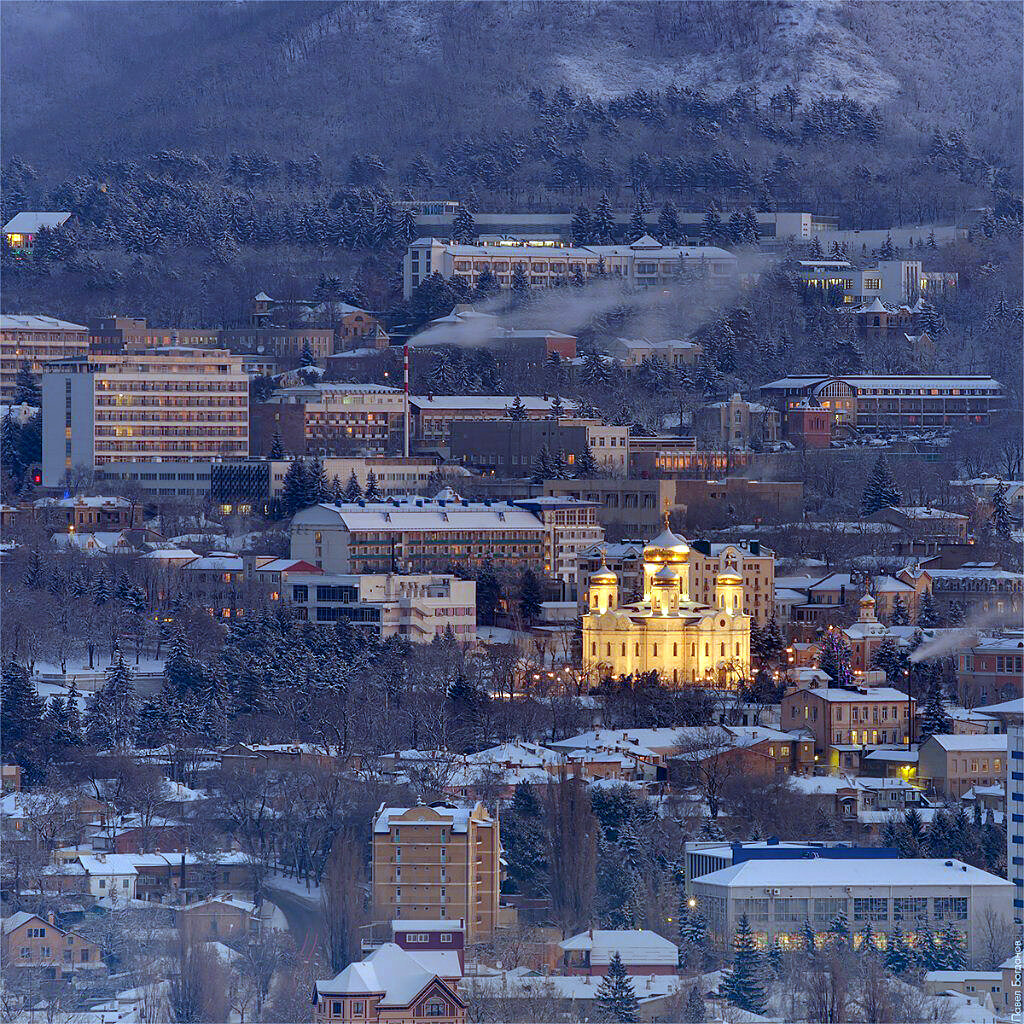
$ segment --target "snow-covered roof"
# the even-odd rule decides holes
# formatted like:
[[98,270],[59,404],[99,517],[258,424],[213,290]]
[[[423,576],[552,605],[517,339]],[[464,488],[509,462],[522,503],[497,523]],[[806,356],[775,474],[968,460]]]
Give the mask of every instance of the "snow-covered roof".
[[113,507],[124,508],[129,508],[136,504],[122,497],[116,496],[93,496],[78,495],[59,499],[49,498],[40,499],[34,502],[36,508],[76,508],[80,507],[99,508]]
[[865,688],[865,692],[859,692],[829,687],[814,687],[804,691],[831,703],[859,703],[871,701],[906,701],[911,698],[905,693],[891,687],[875,687]]
[[989,375],[842,375],[816,374],[812,375],[792,375],[761,385],[761,389],[792,389],[809,387],[832,381],[837,381],[848,384],[854,388],[883,389],[979,388],[994,391],[1001,390],[1002,385]]
[[212,552],[206,556],[197,558],[181,568],[192,570],[228,571],[243,571],[244,563],[242,557],[236,554],[221,552]]
[[1008,736],[1004,733],[983,733],[979,734],[933,734],[925,742],[933,741],[948,753],[998,752],[1007,750]]
[[826,887],[832,889],[844,886],[872,886],[895,887],[932,886],[938,887],[971,886],[1012,887],[1012,883],[995,875],[953,859],[931,858],[851,858],[847,859],[819,858],[792,860],[748,860],[705,874],[694,880],[699,883],[730,888],[763,887]]
[[19,911],[4,919],[2,923],[2,930],[3,934],[8,934],[27,922],[39,916],[25,911]]
[[[503,417],[507,409],[514,404],[516,396],[458,395],[413,395],[408,399],[411,405],[423,411],[454,411],[477,410],[492,411]],[[535,396],[518,396],[520,402],[527,412],[549,412],[554,404],[553,399]],[[564,410],[574,410],[578,407],[576,402],[562,398],[561,403]]]
[[531,512],[500,503],[487,506],[481,503],[449,503],[444,506],[425,500],[422,505],[410,504],[371,503],[363,507],[357,504],[346,504],[339,506],[323,504],[299,512],[293,519],[293,527],[300,524],[314,512],[321,514],[325,510],[335,514],[341,526],[350,531],[401,532],[429,531],[434,532],[460,531],[464,530],[506,532],[510,530],[540,531],[544,527]]
[[655,259],[714,260],[727,260],[732,263],[737,263],[737,258],[734,254],[716,246],[685,246],[663,245],[648,235],[631,244],[613,245],[588,245],[584,251],[606,258],[638,256]]
[[71,216],[71,211],[49,212],[26,211],[17,214],[5,224],[3,229],[4,233],[34,234],[44,227],[54,229],[63,225]]
[[940,509],[924,506],[888,506],[910,519],[920,520],[939,519],[968,521],[968,516]]
[[588,731],[566,739],[551,742],[550,747],[561,750],[587,750],[617,748],[623,745],[632,745],[645,748],[649,751],[664,751],[676,749],[686,741],[688,737],[684,727],[668,727],[652,729],[628,729],[624,730],[602,729]]
[[609,964],[617,952],[625,964],[676,966],[678,961],[678,947],[667,939],[650,930],[602,930],[592,929],[562,941],[559,946],[564,952],[579,951],[590,951],[590,965]]
[[150,559],[159,561],[186,560],[193,560],[199,557],[198,553],[188,548],[160,548],[144,553],[141,557],[144,559]]
[[77,859],[82,868],[90,875],[134,875],[138,874],[133,858],[129,855],[109,853],[92,855],[80,854]]
[[463,931],[463,925],[461,919],[392,919],[391,924],[392,934],[401,931],[419,931],[446,932]]
[[399,818],[412,812],[423,812],[422,815],[415,815],[408,820],[407,824],[414,824],[417,817],[421,817],[427,821],[440,820],[451,825],[453,833],[464,833],[468,831],[470,818],[480,827],[490,827],[492,823],[490,819],[476,815],[477,806],[459,805],[439,805],[408,808],[409,807],[380,807],[374,826],[374,833],[388,833],[393,818]]
[[427,967],[417,954],[403,949],[393,943],[385,943],[363,960],[351,964],[332,979],[315,983],[316,994],[333,996],[380,995],[379,1006],[402,1007],[408,1006],[438,975]]
[[290,572],[323,573],[322,569],[302,559],[277,558],[259,567],[257,572],[261,573],[268,572]]

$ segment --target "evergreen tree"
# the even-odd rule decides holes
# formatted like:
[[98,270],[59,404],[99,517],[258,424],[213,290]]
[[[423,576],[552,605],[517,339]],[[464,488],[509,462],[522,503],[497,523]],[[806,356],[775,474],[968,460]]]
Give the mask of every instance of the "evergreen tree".
[[13,395],[11,400],[13,405],[26,404],[37,408],[41,407],[41,394],[39,385],[31,370],[30,364],[26,360],[20,364],[15,378]]
[[991,500],[991,513],[990,520],[992,528],[1002,540],[1007,541],[1011,538],[1012,524],[1009,505],[1007,501],[1007,488],[1006,483],[1000,480]]
[[283,479],[279,501],[284,515],[288,517],[292,516],[306,506],[305,504],[308,491],[306,467],[305,461],[300,458],[296,458],[291,461]]
[[733,941],[733,961],[731,973],[721,987],[730,1003],[751,1013],[763,1014],[766,1006],[765,969],[763,958],[754,941],[747,915],[743,914],[739,919]]
[[121,749],[132,745],[139,708],[138,696],[132,681],[132,673],[118,648],[115,652],[116,661],[107,671],[104,686],[92,696],[87,706],[85,721],[86,737],[91,746]]
[[305,469],[305,487],[304,508],[329,500],[330,490],[323,463],[319,455],[314,455]]
[[82,723],[81,710],[79,704],[79,695],[76,683],[73,677],[68,692],[66,703],[67,714],[66,721],[66,726],[73,743],[82,743]]
[[543,595],[541,584],[536,574],[530,569],[525,569],[520,578],[518,603],[520,611],[525,622],[530,623],[540,614]]
[[680,965],[702,969],[709,952],[708,944],[707,923],[705,917],[697,907],[690,905],[690,897],[681,889],[678,913],[679,917],[678,930]]
[[872,955],[878,952],[877,940],[870,920],[865,923],[861,932],[859,949],[861,953]]
[[913,952],[913,959],[923,972],[940,969],[941,958],[937,948],[934,934],[928,922],[924,920],[918,925],[915,946]]
[[884,261],[889,261],[897,258],[897,253],[896,248],[892,240],[891,235],[887,234],[886,240],[883,243],[878,252],[878,259]]
[[685,1007],[683,1013],[683,1021],[687,1024],[702,1024],[706,1021],[705,1006],[704,1000],[695,984],[690,989]]
[[639,1021],[639,1006],[632,983],[628,976],[620,955],[617,950],[612,958],[607,971],[596,993],[596,1002],[606,1020],[628,1024]]
[[884,455],[879,455],[869,477],[862,497],[861,506],[862,516],[869,516],[883,508],[891,506],[898,506],[902,498],[901,494],[894,480]]
[[635,241],[645,235],[647,230],[646,219],[646,212],[641,208],[639,204],[635,204],[631,215],[630,224],[630,238]]
[[500,603],[502,595],[501,585],[492,567],[488,561],[481,569],[477,577],[476,588],[477,611],[481,622],[486,625],[494,626],[496,612]]
[[851,941],[851,933],[848,919],[845,913],[841,912],[832,920],[829,930],[834,945],[841,948],[849,948]]
[[383,500],[383,493],[379,487],[378,480],[372,468],[367,475],[365,494],[365,500],[368,502],[378,502]]
[[26,468],[21,456],[21,448],[20,443],[21,427],[12,419],[9,409],[0,422],[0,465],[12,478],[16,482],[20,482]]
[[609,198],[606,194],[602,194],[597,204],[591,224],[591,239],[592,244],[604,245],[611,244],[614,240],[615,227],[614,216]]
[[38,747],[45,706],[25,668],[13,662],[4,662],[0,674],[0,746],[3,750],[5,761],[16,763],[28,768],[34,766],[39,755]]
[[592,479],[597,478],[601,475],[601,471],[593,452],[592,448],[588,445],[583,448],[577,457],[575,464],[575,477],[582,479]]
[[337,505],[343,501],[344,491],[337,473],[331,478],[330,493],[330,500]]
[[722,224],[720,215],[713,201],[709,201],[701,228],[700,237],[701,244],[707,246],[716,244],[722,238]]
[[522,263],[516,263],[511,278],[511,289],[517,296],[521,298],[525,296],[529,289],[528,280]]
[[948,733],[952,731],[952,722],[947,711],[946,699],[940,674],[933,665],[929,676],[927,688],[919,708],[920,740],[922,742],[931,735]]
[[316,361],[311,348],[308,342],[304,342],[300,358],[300,367],[308,367],[316,365]]
[[584,245],[593,241],[593,234],[592,217],[587,205],[581,204],[577,209],[572,219],[571,226],[571,233],[572,241],[578,245]]
[[528,418],[528,414],[524,404],[523,404],[519,395],[516,395],[512,403],[506,407],[505,411],[508,418],[513,421],[523,421]]
[[657,224],[658,235],[661,242],[666,245],[674,245],[679,243],[682,237],[682,228],[679,218],[677,209],[671,201],[665,201],[659,213]]
[[192,655],[185,631],[179,626],[175,631],[168,646],[163,675],[165,689],[176,697],[200,691],[204,683],[204,677],[200,663]]
[[363,491],[353,468],[351,472],[343,493],[343,500],[348,503],[353,503],[358,501],[363,498]]
[[816,949],[816,936],[815,931],[809,920],[805,920],[802,930],[803,946],[804,952],[811,956],[815,955]]
[[919,602],[917,619],[916,624],[919,628],[926,629],[931,629],[936,627],[939,621],[938,612],[931,590],[927,589],[922,594]]
[[563,450],[559,446],[551,457],[551,471],[550,478],[558,480],[566,479],[568,476],[567,466]]
[[815,235],[812,240],[810,248],[810,258],[816,260],[822,258],[823,254],[819,238]]
[[465,206],[461,206],[453,219],[452,230],[452,236],[455,242],[467,244],[475,241],[478,233],[473,216]]
[[533,465],[533,481],[537,483],[541,483],[545,480],[552,478],[553,465],[551,454],[546,444],[543,444],[539,450]]
[[282,438],[279,430],[275,429],[269,453],[269,459],[279,460],[284,458],[285,452]]
[[940,934],[940,955],[942,962],[940,969],[956,971],[966,970],[968,966],[963,933],[957,929],[954,925],[950,924]]
[[891,621],[891,625],[909,625],[909,612],[906,605],[898,593],[892,604]]
[[824,639],[819,657],[819,668],[829,676],[837,686],[845,686],[850,685],[852,678],[850,666],[851,652],[845,635],[840,629],[829,629]]
[[768,946],[765,957],[767,965],[773,975],[777,978],[781,976],[784,968],[784,954],[777,938]]
[[884,956],[884,963],[887,970],[896,975],[902,975],[910,968],[912,961],[912,955],[905,938],[901,925],[898,921],[891,932]]

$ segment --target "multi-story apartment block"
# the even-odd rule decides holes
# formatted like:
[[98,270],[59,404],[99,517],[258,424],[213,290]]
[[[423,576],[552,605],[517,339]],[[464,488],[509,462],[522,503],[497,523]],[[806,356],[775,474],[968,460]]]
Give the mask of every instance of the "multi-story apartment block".
[[15,381],[18,372],[25,363],[37,378],[41,375],[45,363],[54,360],[82,357],[89,352],[89,332],[87,327],[47,316],[2,314],[0,318],[0,399],[8,401],[13,397]]
[[453,421],[450,426],[449,449],[451,459],[496,476],[519,478],[530,476],[534,470],[538,454],[545,447],[552,455],[561,450],[567,466],[572,469],[588,447],[601,469],[616,476],[625,476],[628,467],[630,432],[628,426],[608,425],[599,420],[573,418],[512,420],[506,419]]
[[248,455],[248,380],[238,358],[223,350],[172,347],[84,357],[49,364],[43,376],[43,483],[56,487],[72,467],[92,469],[111,463],[142,461],[208,461],[215,456],[233,458]]
[[788,412],[806,408],[805,402],[812,399],[829,414],[833,432],[838,428],[851,428],[868,433],[917,431],[954,426],[990,424],[992,416],[1002,405],[1004,387],[991,377],[982,375],[855,375],[838,377],[826,375],[793,375],[761,386],[761,397],[777,407],[782,418],[783,435],[788,436]]
[[53,913],[46,919],[25,911],[20,911],[4,919],[0,933],[2,955],[6,968],[18,971],[37,970],[45,980],[62,980],[79,972],[105,968],[99,946],[75,932],[63,930],[55,925]]
[[709,605],[713,604],[717,578],[723,573],[735,573],[741,577],[743,584],[743,611],[752,618],[755,625],[765,626],[774,613],[774,591],[775,559],[774,552],[757,541],[747,541],[735,543],[719,543],[697,540],[691,542],[689,559],[690,593],[693,600]]
[[380,452],[401,448],[405,399],[401,389],[373,384],[320,383],[315,385],[287,388],[278,392],[267,402],[253,405],[251,423],[253,455],[269,455],[273,446],[275,435],[279,435],[285,452],[292,455],[318,454],[327,455],[353,454],[360,450]]
[[575,600],[579,555],[581,551],[598,543],[603,539],[604,531],[596,517],[597,503],[566,497],[544,496],[530,499],[518,500],[511,504],[531,512],[544,525],[544,571],[561,582],[563,600]]
[[962,734],[932,734],[920,745],[918,763],[918,782],[935,795],[958,799],[967,791],[977,786],[1003,785],[1007,768],[1007,737],[1006,733]]
[[[410,396],[409,402],[412,419],[412,433],[419,447],[447,449],[450,444],[452,425],[457,422],[468,423],[508,419],[508,410],[516,401],[511,396],[459,395]],[[520,396],[519,400],[529,420],[554,418],[557,408],[554,397]],[[562,414],[573,414],[577,408],[574,402],[562,401]]]
[[957,681],[960,698],[968,702],[968,706],[1021,698],[1024,684],[1024,635],[1017,630],[1003,635],[980,637],[975,644],[957,654]]
[[921,260],[897,260],[879,261],[874,267],[858,270],[847,260],[800,260],[797,265],[797,274],[807,288],[829,294],[845,305],[868,304],[877,299],[882,303],[912,305],[919,300],[939,297],[957,286],[957,273],[924,272]]
[[504,502],[466,502],[456,497],[433,499],[396,499],[374,503],[311,506],[293,516],[291,531],[291,554],[329,572],[350,573],[392,572],[396,566],[408,572],[444,572],[456,566],[461,570],[478,568],[489,562],[497,569],[519,570],[526,568],[543,571],[546,528],[532,513]]
[[319,624],[347,620],[383,639],[398,635],[412,642],[426,643],[450,630],[460,643],[473,643],[476,637],[476,583],[450,575],[434,574],[401,575],[394,573],[384,573],[359,575],[330,573],[291,573],[283,590],[284,599],[293,606],[298,618]]
[[967,614],[993,613],[1011,618],[1019,615],[1024,604],[1024,574],[1004,569],[995,562],[972,562],[964,562],[959,568],[925,568],[915,565],[909,566],[897,573],[898,578],[904,581],[919,594],[929,589],[938,607],[946,614],[955,603]]
[[845,915],[854,934],[860,933],[870,923],[873,932],[887,937],[898,925],[912,945],[923,927],[934,933],[953,927],[960,933],[962,946],[969,962],[983,955],[985,922],[1011,922],[1013,885],[1002,878],[953,859],[896,858],[883,851],[853,850],[846,856],[772,857],[767,851],[735,860],[731,865],[694,878],[690,886],[695,903],[708,922],[709,938],[720,948],[729,948],[740,916],[746,915],[758,944],[770,945],[777,939],[783,948],[801,949],[802,931],[807,921],[822,936],[839,914]]
[[788,731],[806,729],[814,736],[815,758],[824,768],[848,770],[857,768],[857,758],[862,747],[882,745],[909,745],[912,735],[916,702],[913,698],[893,687],[826,687],[798,688],[785,693],[781,703],[781,728]]
[[376,921],[461,918],[464,922],[466,942],[470,944],[490,938],[498,924],[499,891],[502,877],[499,821],[479,803],[474,806],[432,805],[406,808],[381,806],[374,823],[372,841],[372,911]]
[[110,496],[77,496],[58,499],[40,499],[34,503],[34,512],[37,519],[45,519],[52,528],[62,528],[72,532],[87,533],[106,531],[120,531],[141,526],[143,515],[142,505],[122,497]]
[[480,274],[489,271],[502,289],[509,288],[517,272],[521,271],[530,287],[549,287],[581,277],[586,279],[600,273],[625,281],[632,287],[648,287],[666,283],[687,275],[699,276],[713,285],[730,284],[736,277],[737,257],[725,250],[710,246],[665,246],[648,234],[628,245],[565,245],[552,241],[528,242],[506,238],[489,244],[461,244],[424,236],[411,242],[403,263],[403,290],[406,300],[424,279],[437,272],[446,278],[458,277],[471,286],[478,284]]

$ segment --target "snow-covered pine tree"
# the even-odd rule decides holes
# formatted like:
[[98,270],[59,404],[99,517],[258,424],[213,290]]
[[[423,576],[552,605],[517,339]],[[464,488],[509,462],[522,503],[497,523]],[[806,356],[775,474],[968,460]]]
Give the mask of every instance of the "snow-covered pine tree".
[[466,206],[462,205],[453,219],[452,228],[452,237],[457,242],[467,244],[475,241],[478,233],[474,218]]
[[957,971],[966,970],[968,965],[963,933],[952,924],[948,924],[941,932],[939,951],[942,963],[939,969]]
[[837,686],[848,686],[852,680],[852,675],[850,666],[851,652],[849,644],[844,633],[840,629],[830,628],[824,638],[819,656],[819,668],[829,676]]
[[886,969],[892,973],[898,975],[905,973],[911,965],[912,955],[901,926],[897,921],[892,931],[883,957]]
[[631,240],[636,241],[647,233],[646,212],[641,208],[639,204],[634,204],[633,210],[631,215],[629,231]]
[[539,450],[533,465],[533,479],[535,483],[540,483],[547,479],[551,479],[552,473],[552,459],[548,447],[545,443]]
[[916,625],[923,629],[931,629],[937,627],[939,620],[939,616],[937,607],[930,589],[925,589],[922,594],[919,601]]
[[869,919],[865,924],[860,934],[859,952],[863,954],[872,955],[878,953],[877,939]]
[[596,993],[596,1003],[601,1009],[606,1020],[626,1024],[639,1021],[639,1006],[633,986],[618,951],[615,951],[607,971]]
[[510,405],[506,407],[505,411],[508,418],[513,421],[522,421],[527,419],[527,411],[519,395],[516,395]]
[[575,477],[583,479],[593,479],[601,476],[601,471],[592,449],[588,445],[581,450],[576,459],[575,466]]
[[705,1003],[696,985],[690,988],[683,1014],[683,1018],[684,1024],[703,1024],[706,1020]]
[[992,495],[991,504],[990,522],[993,530],[1000,539],[1007,541],[1011,538],[1012,524],[1009,505],[1007,499],[1007,485],[1001,479]]
[[890,234],[888,234],[878,252],[878,256],[879,260],[887,261],[897,259],[897,251]]
[[784,953],[777,937],[768,947],[765,954],[765,959],[768,967],[776,978],[780,977],[784,969]]
[[722,234],[722,224],[720,214],[712,199],[707,205],[704,219],[701,226],[700,239],[701,244],[706,246],[715,244],[721,240]]
[[597,203],[590,226],[591,232],[591,241],[596,244],[604,245],[611,244],[614,240],[615,227],[614,216],[610,200],[607,194],[602,194]]
[[695,967],[698,963],[702,968],[709,951],[706,918],[696,906],[690,906],[690,898],[681,890],[679,904],[679,925],[678,934],[681,960]]
[[330,494],[330,489],[323,463],[319,455],[314,455],[307,466],[305,476],[306,489],[304,508],[329,500]]
[[27,361],[23,361],[20,365],[16,374],[11,405],[17,405],[26,404],[37,408],[41,407],[41,393],[39,384],[31,370],[31,366]]
[[353,469],[351,472],[343,493],[343,500],[349,503],[356,502],[363,498],[363,490],[359,482]]
[[881,509],[891,506],[898,506],[903,497],[896,484],[884,455],[880,454],[870,474],[862,497],[861,506],[862,516],[869,516]]
[[132,745],[139,706],[138,696],[133,683],[131,670],[125,663],[119,648],[115,648],[115,662],[106,670],[104,686],[93,695],[87,707],[85,725],[87,741],[93,746],[107,748],[123,749]]
[[909,625],[909,612],[905,603],[898,593],[893,601],[891,615],[891,625]]
[[682,235],[682,230],[677,209],[671,201],[666,200],[659,213],[657,228],[659,240],[665,245],[671,245],[678,244]]
[[937,665],[930,665],[927,686],[924,697],[919,706],[919,738],[921,742],[930,736],[938,734],[945,734],[951,731],[952,723],[947,710],[947,704],[941,676]]
[[571,229],[572,241],[578,245],[584,245],[593,241],[592,215],[588,207],[584,204],[580,204],[572,218]]
[[377,502],[382,501],[384,496],[379,486],[378,479],[372,469],[368,471],[366,483],[365,498],[366,502]]
[[283,459],[285,454],[282,436],[279,429],[275,429],[269,453],[269,458],[275,460]]
[[305,461],[300,458],[295,458],[290,463],[283,479],[279,501],[284,515],[290,517],[305,507],[307,492],[306,467]]
[[343,502],[344,491],[337,473],[331,478],[330,493],[330,500],[336,504]]
[[834,945],[841,948],[849,948],[851,941],[851,933],[849,923],[847,916],[844,912],[840,912],[833,919],[829,927],[829,931]]
[[805,920],[801,930],[803,945],[803,951],[810,956],[814,955],[816,951],[816,934],[814,929],[809,920]]
[[810,246],[810,255],[811,259],[822,259],[823,254],[819,238],[815,235],[812,239],[812,242]]
[[559,480],[566,479],[568,475],[567,465],[564,453],[561,447],[558,447],[551,457],[551,478]]
[[934,934],[928,922],[924,920],[917,927],[915,945],[913,951],[913,959],[922,972],[926,972],[939,969],[940,957],[937,947]]
[[731,972],[721,987],[730,1003],[752,1013],[763,1014],[766,1006],[765,975],[766,974],[764,960],[754,941],[747,915],[743,914],[739,919],[733,941],[733,959]]

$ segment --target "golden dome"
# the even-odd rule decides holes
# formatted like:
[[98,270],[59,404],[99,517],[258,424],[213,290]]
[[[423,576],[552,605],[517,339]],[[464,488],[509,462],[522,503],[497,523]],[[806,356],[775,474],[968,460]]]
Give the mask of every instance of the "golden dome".
[[670,585],[678,583],[680,577],[678,573],[667,565],[653,575],[653,580],[655,584],[666,585]]
[[617,584],[618,580],[616,573],[608,568],[604,551],[602,551],[601,564],[600,568],[590,577],[590,584]]
[[716,583],[731,585],[741,585],[743,581],[741,576],[737,573],[732,571],[727,571],[719,574],[716,578]]
[[865,593],[859,601],[859,605],[863,607],[866,606],[874,606],[876,602],[874,598],[868,593]]
[[644,557],[645,561],[673,563],[687,562],[690,550],[689,546],[683,538],[673,533],[669,527],[669,512],[664,513],[664,530],[644,547]]

